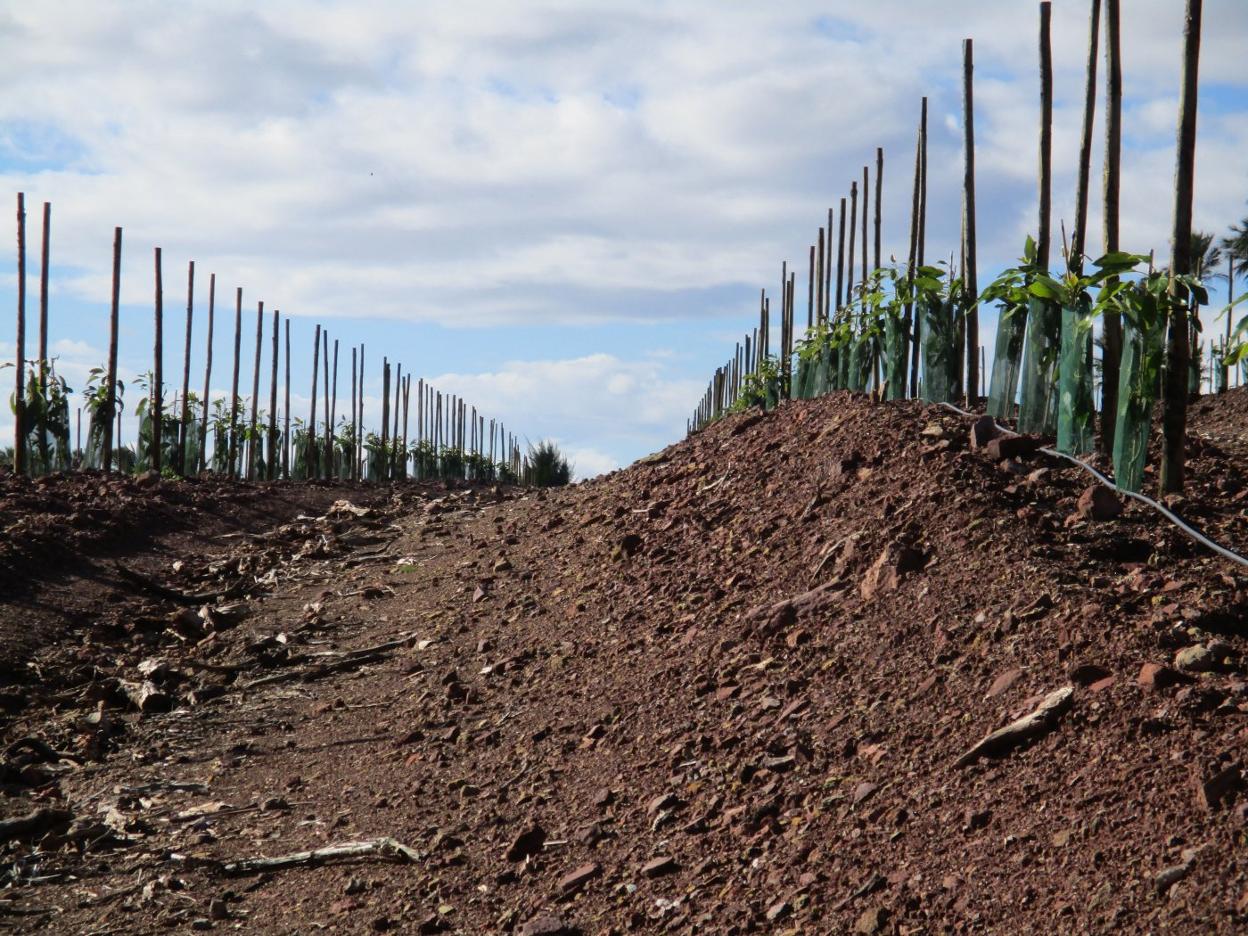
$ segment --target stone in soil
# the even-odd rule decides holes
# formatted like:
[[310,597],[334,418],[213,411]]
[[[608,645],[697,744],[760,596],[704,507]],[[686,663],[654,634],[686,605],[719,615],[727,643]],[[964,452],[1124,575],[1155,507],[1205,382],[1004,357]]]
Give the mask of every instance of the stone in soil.
[[564,896],[570,896],[580,891],[590,881],[598,876],[601,872],[601,867],[597,863],[591,862],[582,865],[560,878],[558,885],[558,892]]
[[1108,488],[1100,484],[1094,484],[1084,489],[1077,502],[1077,512],[1082,518],[1098,522],[1102,522],[1114,519],[1123,513],[1123,503],[1116,494]]

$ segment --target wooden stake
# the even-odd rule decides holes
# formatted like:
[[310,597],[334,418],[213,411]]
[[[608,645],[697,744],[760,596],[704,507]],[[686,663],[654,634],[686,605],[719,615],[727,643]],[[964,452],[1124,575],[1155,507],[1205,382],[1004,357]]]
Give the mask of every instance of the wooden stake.
[[861,264],[861,287],[865,296],[868,280],[868,207],[870,196],[868,167],[863,166],[861,231],[862,235],[861,246],[862,253]]
[[[846,219],[846,199],[841,197],[839,205],[838,254],[837,262],[836,303],[836,312],[844,306],[847,296],[843,291],[845,251]],[[852,271],[850,277],[852,281]]]
[[833,210],[829,207],[826,231],[826,258],[824,262],[823,279],[823,303],[820,314],[823,321],[827,321],[830,317],[832,301],[832,270],[833,266],[832,257]]
[[41,239],[40,293],[39,302],[39,332],[38,343],[40,367],[39,376],[41,389],[46,391],[47,385],[48,343],[48,307],[51,208],[50,202],[44,202]]
[[188,262],[188,279],[186,316],[184,346],[183,377],[181,391],[182,405],[179,417],[178,460],[177,470],[180,475],[186,476],[188,472],[186,462],[186,448],[190,431],[191,412],[189,402],[189,385],[191,350],[193,327],[194,276],[195,264],[193,260]]
[[882,147],[877,147],[876,160],[874,219],[874,269],[879,270],[881,266],[882,212],[882,184],[884,165],[884,152]]
[[795,343],[794,336],[794,330],[796,295],[796,273],[790,273],[788,285],[788,310],[785,351],[785,386],[784,390],[786,397],[791,398],[792,388],[792,360]]
[[[825,253],[825,231],[821,226],[818,233],[817,248],[817,261],[815,257],[815,248],[812,248],[812,281],[815,286],[819,320],[822,321],[824,314],[824,275]],[[830,237],[830,230],[827,235]]]
[[113,446],[113,422],[116,412],[116,385],[118,342],[120,275],[122,243],[122,227],[116,227],[114,234],[112,282],[110,312],[110,331],[107,375],[106,402],[101,418],[103,429],[103,442],[102,447],[103,469],[106,473],[112,470]]
[[[919,178],[919,217],[916,262],[916,266],[920,268],[925,264],[926,189],[928,97],[924,96],[921,103],[921,112],[919,132],[920,169]],[[920,349],[919,321],[916,315],[912,337],[912,350],[910,383],[912,394],[917,397],[919,393],[918,368]]]
[[397,454],[393,452],[399,438],[398,429],[400,392],[402,384],[402,372],[400,363],[396,363],[395,368],[393,409],[393,425],[390,437],[390,447],[387,451],[387,456],[391,478],[397,475]]
[[977,300],[977,268],[974,140],[973,78],[973,39],[965,39],[963,47],[964,171],[963,217],[965,240],[965,255],[963,261],[963,276],[969,308],[965,316],[966,348],[966,397],[968,405],[974,404],[978,395],[979,339]]
[[383,358],[383,378],[382,411],[381,444],[382,449],[381,468],[382,480],[388,480],[388,435],[389,413],[390,367],[389,361]]
[[279,311],[274,308],[272,318],[270,399],[269,403],[268,446],[268,456],[266,464],[266,479],[271,482],[276,479],[280,457],[278,447],[277,420],[277,401],[280,317]]
[[1084,108],[1078,167],[1076,199],[1076,214],[1071,243],[1071,253],[1068,259],[1068,268],[1081,273],[1086,247],[1088,196],[1092,141],[1094,126],[1099,45],[1100,0],[1092,0],[1089,29]]
[[[1119,251],[1119,201],[1120,187],[1122,83],[1120,25],[1120,0],[1106,0],[1105,8],[1106,28],[1106,131],[1103,176],[1103,247],[1106,254]],[[1103,317],[1101,442],[1103,452],[1112,456],[1114,443],[1123,334],[1120,313],[1107,311]]]
[[262,348],[264,313],[264,303],[259,301],[257,311],[255,349],[254,358],[252,394],[251,392],[247,453],[246,479],[254,482],[257,453],[260,443],[257,430],[258,418],[258,398],[260,382],[260,371],[262,359]]
[[282,456],[282,471],[284,480],[290,480],[290,461],[292,440],[290,432],[291,415],[290,392],[291,346],[291,323],[289,317],[284,322],[284,337],[285,341],[283,427]]
[[328,334],[326,329],[322,329],[323,353],[322,365],[323,379],[323,390],[322,405],[324,428],[322,455],[320,466],[320,476],[324,479],[329,479],[331,475],[332,455],[332,429],[330,423],[329,355]]
[[[814,328],[815,303],[816,297],[815,292],[816,270],[816,248],[813,244],[809,249],[808,278],[808,301],[807,332]],[[819,286],[819,304],[821,310],[822,304],[822,248],[823,232],[820,228],[820,251],[818,262],[820,268],[818,272]]]
[[847,307],[852,306],[855,244],[855,237],[857,226],[857,204],[858,198],[857,181],[851,183],[849,237],[846,290],[845,297],[845,303]]
[[787,336],[786,328],[789,310],[788,284],[789,280],[787,261],[782,261],[781,289],[779,295],[781,300],[780,315],[780,331],[778,353],[780,360],[780,379],[782,389],[786,378],[787,362],[786,358]]
[[155,280],[154,354],[150,409],[149,413],[151,425],[150,440],[150,458],[152,469],[159,474],[162,468],[162,454],[161,450],[163,421],[163,294],[162,271],[162,250],[157,246],[154,250]]
[[1039,188],[1039,210],[1037,240],[1037,261],[1040,269],[1047,271],[1050,265],[1051,247],[1052,136],[1053,80],[1051,37],[1051,2],[1045,0],[1040,5],[1040,19],[1039,48],[1040,58],[1041,106]]
[[[1231,309],[1234,301],[1234,282],[1236,273],[1234,253],[1228,249],[1227,254],[1228,271],[1227,276],[1228,304],[1227,318],[1225,334],[1225,341],[1223,345],[1223,354],[1229,351],[1231,344],[1233,316]],[[1222,372],[1222,387],[1224,392],[1231,387],[1231,376],[1230,367],[1223,361],[1220,365]]]
[[[39,384],[41,397],[47,400],[49,358],[48,353],[48,301],[49,279],[50,229],[51,204],[44,201],[43,208],[40,279],[38,352],[39,356]],[[47,434],[46,409],[41,406],[38,433],[41,462],[46,471],[50,464]]]
[[[1184,50],[1177,145],[1174,222],[1172,235],[1171,295],[1177,299],[1186,299],[1186,291],[1173,278],[1192,272],[1191,239],[1198,90],[1198,74],[1203,0],[1187,0],[1184,31]],[[1185,482],[1185,442],[1187,391],[1189,358],[1189,316],[1185,305],[1170,314],[1167,341],[1167,361],[1163,407],[1163,458],[1160,475],[1160,488],[1165,493],[1177,493],[1183,490]]]
[[314,350],[310,407],[310,414],[306,429],[305,475],[308,480],[316,477],[318,464],[317,453],[316,409],[317,395],[317,388],[319,380],[319,358],[321,343],[321,327],[318,323],[315,327],[314,340]]
[[364,455],[364,388],[365,360],[365,346],[362,342],[360,346],[359,358],[360,362],[358,402],[358,428],[356,440],[357,478],[363,481],[364,469],[363,461]]
[[25,315],[26,281],[25,232],[26,222],[24,192],[17,193],[17,242],[18,264],[16,340],[16,386],[13,406],[15,419],[14,472],[19,475],[27,473],[27,428],[25,424],[25,387],[24,374],[26,366],[25,355],[25,334],[26,328]]
[[765,348],[766,336],[766,325],[767,303],[765,290],[760,290],[760,317],[757,335],[759,340],[756,344],[757,361],[760,366],[766,358],[767,352]]
[[329,477],[334,478],[340,476],[337,469],[336,448],[336,420],[337,416],[336,405],[338,374],[339,341],[336,337],[333,347],[332,382],[330,402],[330,432]]
[[348,468],[348,478],[353,481],[358,480],[356,474],[355,440],[358,436],[357,413],[357,350],[353,345],[352,352],[351,389],[350,406],[350,416],[351,436],[353,441]]
[[408,437],[410,393],[410,375],[404,377],[402,409],[403,416],[402,421],[403,426],[402,439],[402,452],[401,457],[404,468],[403,475],[406,479],[407,474],[408,454]]
[[236,296],[233,365],[230,413],[227,476],[231,478],[237,477],[237,464],[239,453],[238,425],[240,405],[238,392],[240,372],[242,301],[242,287],[236,287]]
[[201,404],[201,424],[199,434],[199,468],[202,472],[207,469],[207,431],[209,416],[210,383],[213,360],[213,346],[215,307],[215,273],[210,274],[206,350],[206,358],[202,399]]
[[[908,254],[908,267],[907,278],[911,294],[916,274],[918,229],[921,177],[921,142],[916,138],[912,207]],[[911,343],[907,349],[909,353],[903,356],[903,362],[908,361],[910,356],[917,350],[914,346],[917,342],[917,331],[914,327],[915,322],[912,302],[907,302],[904,307],[904,332],[907,342]],[[917,395],[913,374],[909,384],[909,394]],[[907,388],[905,384],[905,373],[900,376],[903,381],[901,397],[907,396]]]

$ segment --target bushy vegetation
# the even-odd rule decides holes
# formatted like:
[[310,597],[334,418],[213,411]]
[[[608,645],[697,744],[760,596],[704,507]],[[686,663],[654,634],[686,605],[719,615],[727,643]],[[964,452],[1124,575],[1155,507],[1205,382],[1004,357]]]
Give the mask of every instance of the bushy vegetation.
[[562,454],[554,442],[546,440],[535,445],[530,444],[528,451],[525,482],[538,487],[550,487],[568,485],[572,480],[573,467]]

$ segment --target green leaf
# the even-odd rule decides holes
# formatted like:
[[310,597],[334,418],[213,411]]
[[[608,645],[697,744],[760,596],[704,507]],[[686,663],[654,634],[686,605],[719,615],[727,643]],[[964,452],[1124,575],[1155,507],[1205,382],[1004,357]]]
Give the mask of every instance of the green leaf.
[[1039,276],[1032,281],[1029,287],[1031,294],[1044,299],[1057,300],[1061,298],[1062,290],[1060,284],[1051,278],[1046,276]]

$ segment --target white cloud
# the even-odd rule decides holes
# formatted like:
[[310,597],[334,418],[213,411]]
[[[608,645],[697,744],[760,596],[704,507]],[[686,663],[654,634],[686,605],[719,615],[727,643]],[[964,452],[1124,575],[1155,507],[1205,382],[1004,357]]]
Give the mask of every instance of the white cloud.
[[[912,0],[802,0],[771,7],[696,0],[675,4],[545,0],[411,3],[390,0],[131,2],[11,3],[0,20],[7,55],[0,62],[0,187],[28,192],[32,243],[37,236],[39,202],[54,202],[53,297],[108,304],[113,226],[125,226],[123,302],[150,306],[153,244],[165,248],[166,309],[177,311],[187,259],[197,258],[202,306],[208,271],[218,271],[218,310],[230,307],[235,283],[244,283],[246,310],[259,298],[295,316],[364,316],[461,326],[706,320],[708,332],[738,333],[751,325],[758,283],[772,288],[782,257],[801,262],[826,212],[881,144],[887,153],[884,254],[904,255],[918,96],[931,95],[929,257],[947,256],[959,236],[961,38],[975,36],[981,277],[1014,258],[1035,217],[1036,3],[952,0],[935,15]],[[507,405],[521,423],[622,462],[677,435],[721,352],[642,362],[553,350],[550,361],[497,368],[463,391],[490,412]],[[1127,149],[1122,204],[1124,246],[1167,252],[1182,10],[1174,0],[1132,0],[1124,20]],[[1248,44],[1248,7],[1240,0],[1206,0],[1202,76],[1212,95],[1201,118],[1196,223],[1217,230],[1244,213],[1248,98],[1241,57]],[[1054,4],[1056,76],[1054,217],[1070,219],[1082,92],[1087,4]],[[1099,174],[1095,171],[1090,216],[1099,232]],[[89,355],[77,347],[62,354],[66,372]],[[580,396],[575,405],[545,389],[551,383]]]
[[619,462],[613,457],[605,453],[589,448],[578,448],[568,451],[567,456],[572,466],[576,480],[584,480],[613,471],[620,467]]
[[434,377],[432,383],[442,391],[460,395],[535,443],[546,438],[555,439],[576,457],[578,476],[583,477],[627,463],[637,456],[661,448],[672,440],[674,426],[681,426],[690,404],[701,390],[700,381],[682,376],[663,359],[624,360],[610,354],[602,353],[571,359],[510,362],[495,372],[472,374],[449,373]]

